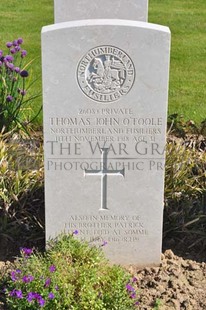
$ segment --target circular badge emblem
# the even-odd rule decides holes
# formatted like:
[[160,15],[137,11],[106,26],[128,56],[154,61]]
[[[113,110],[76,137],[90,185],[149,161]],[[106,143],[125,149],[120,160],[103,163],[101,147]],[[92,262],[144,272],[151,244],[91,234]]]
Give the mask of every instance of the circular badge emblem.
[[99,46],[89,51],[80,61],[77,70],[77,79],[80,87],[84,94],[90,98],[96,101],[103,103],[107,103],[115,101],[119,99],[124,95],[125,95],[129,92],[133,85],[135,77],[135,69],[132,61],[128,55],[123,51],[118,48],[111,46]]

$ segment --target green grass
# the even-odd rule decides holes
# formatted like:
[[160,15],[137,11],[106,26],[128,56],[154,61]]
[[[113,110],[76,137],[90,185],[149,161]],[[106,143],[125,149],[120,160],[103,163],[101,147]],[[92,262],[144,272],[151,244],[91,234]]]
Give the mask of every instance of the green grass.
[[[206,53],[206,37],[205,33],[206,25],[206,0],[149,0],[149,22],[170,26],[172,34],[171,66],[170,73],[169,114],[177,113],[184,116],[185,119],[191,119],[199,123],[206,118],[206,89],[205,85],[206,75],[205,65]],[[40,77],[36,87],[41,91],[41,60],[40,39],[41,27],[53,23],[53,0],[23,0],[19,1],[15,0],[8,0],[0,2],[0,48],[8,41],[20,36],[24,38],[25,43],[24,48],[28,50],[29,54],[28,59],[36,59],[33,69],[34,75]],[[41,103],[41,98],[36,105],[36,112]],[[37,120],[41,123],[42,117]]]
[[[28,51],[27,61],[35,59],[32,65],[32,72],[30,71],[34,78],[39,78],[36,84],[37,92],[41,91],[42,86],[41,79],[41,28],[46,25],[53,23],[53,0],[9,0],[5,1],[0,1],[0,49],[7,50],[5,46],[5,42],[12,41],[20,36],[24,39],[24,44],[21,46]],[[42,103],[42,98],[38,98],[34,103],[33,108],[34,112],[38,112],[39,109]],[[42,124],[42,115],[40,115],[37,120],[39,124]]]
[[205,85],[206,73],[205,65],[206,53],[206,37],[205,33],[206,25],[206,4],[205,0],[150,0],[149,11],[149,22],[166,25],[170,28],[172,35],[171,57],[170,78],[169,105],[169,114],[177,113],[181,115],[182,114],[186,120],[191,119],[199,123],[206,118],[206,89]]

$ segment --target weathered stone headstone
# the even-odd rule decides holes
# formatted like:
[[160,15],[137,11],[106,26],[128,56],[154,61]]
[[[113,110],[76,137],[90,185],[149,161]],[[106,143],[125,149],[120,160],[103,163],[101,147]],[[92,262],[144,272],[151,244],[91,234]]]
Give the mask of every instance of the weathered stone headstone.
[[147,21],[148,13],[148,0],[54,0],[54,7],[55,11],[54,15],[55,17],[55,23],[65,22],[74,20],[93,19],[124,19],[140,21]]
[[164,171],[168,89],[170,38],[170,30],[166,27],[140,22],[121,20],[81,20],[43,27],[42,36],[42,48],[44,107],[45,171],[46,223],[46,238],[53,237],[63,231],[79,231],[78,238],[101,244],[108,242],[104,249],[107,256],[112,262],[123,264],[154,265],[159,263],[161,250],[164,182]]

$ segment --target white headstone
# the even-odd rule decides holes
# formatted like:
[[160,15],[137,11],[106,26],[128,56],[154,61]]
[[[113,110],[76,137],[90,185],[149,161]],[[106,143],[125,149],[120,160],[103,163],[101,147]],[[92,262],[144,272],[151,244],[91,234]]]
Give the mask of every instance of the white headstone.
[[123,264],[154,265],[159,263],[161,251],[164,183],[164,172],[168,90],[170,42],[170,30],[166,27],[140,22],[121,20],[88,20],[70,22],[44,27],[42,33],[42,48],[44,107],[45,171],[46,223],[46,238],[53,237],[63,231],[79,231],[78,238],[99,244],[108,243],[103,249],[111,262]]
[[124,19],[140,21],[147,21],[148,15],[148,0],[54,0],[55,18],[55,23],[65,22],[74,20],[91,19]]

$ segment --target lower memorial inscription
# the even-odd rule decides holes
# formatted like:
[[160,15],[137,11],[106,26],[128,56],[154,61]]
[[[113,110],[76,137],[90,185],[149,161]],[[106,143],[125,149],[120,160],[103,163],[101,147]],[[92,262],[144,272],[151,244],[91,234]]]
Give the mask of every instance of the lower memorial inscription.
[[88,240],[91,242],[95,242],[100,243],[104,241],[111,242],[134,242],[138,242],[140,237],[147,237],[149,234],[143,223],[138,215],[129,216],[131,215],[119,216],[106,215],[92,216],[86,215],[81,216],[71,215],[69,218],[69,222],[67,223],[65,228],[71,233],[76,229],[80,235],[82,240]]

